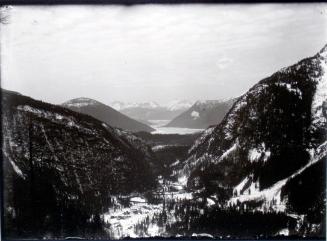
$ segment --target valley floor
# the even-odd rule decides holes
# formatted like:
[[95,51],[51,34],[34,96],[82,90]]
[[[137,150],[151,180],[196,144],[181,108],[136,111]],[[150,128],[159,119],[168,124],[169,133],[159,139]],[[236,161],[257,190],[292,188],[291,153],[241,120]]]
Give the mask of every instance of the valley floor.
[[[159,180],[159,187],[148,195],[135,193],[128,196],[114,197],[114,204],[107,212],[102,215],[105,225],[105,229],[109,236],[114,239],[120,239],[128,237],[135,238],[160,237],[177,237],[182,236],[208,238],[217,237],[217,234],[224,238],[233,235],[238,238],[246,238],[280,236],[294,235],[298,236],[305,225],[304,216],[286,212],[284,203],[281,208],[273,209],[265,208],[246,209],[244,205],[237,205],[238,202],[253,200],[265,200],[266,204],[271,204],[271,200],[267,197],[274,192],[274,198],[278,192],[279,194],[281,186],[285,185],[286,179],[279,182],[271,188],[247,196],[243,195],[236,197],[232,197],[226,206],[217,205],[216,201],[217,197],[201,197],[200,193],[189,192],[186,188],[186,178],[175,179],[171,178],[163,179],[162,176]],[[312,157],[312,161],[295,173],[292,177],[297,175],[316,163],[326,151],[326,144],[324,142]],[[310,230],[319,229],[319,226],[304,227]],[[177,161],[169,165],[172,167],[179,161]]]
[[[118,239],[126,237],[136,238],[145,237],[153,237],[160,236],[162,237],[169,236],[164,226],[160,224],[160,215],[166,211],[166,203],[167,203],[173,200],[188,200],[192,199],[192,194],[186,191],[182,182],[181,181],[173,182],[168,182],[164,185],[162,180],[160,180],[161,185],[155,192],[157,203],[150,203],[145,197],[134,195],[129,196],[124,198],[129,200],[128,205],[124,206],[117,196],[115,199],[115,203],[113,207],[109,209],[107,213],[103,214],[103,218],[105,223],[106,229],[111,238]],[[166,224],[174,222],[174,216],[170,212],[167,216]]]

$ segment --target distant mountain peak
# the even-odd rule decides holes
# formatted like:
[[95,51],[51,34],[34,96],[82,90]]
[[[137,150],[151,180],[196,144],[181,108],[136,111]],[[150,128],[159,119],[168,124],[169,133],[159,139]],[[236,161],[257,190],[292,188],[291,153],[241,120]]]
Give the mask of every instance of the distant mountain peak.
[[191,107],[193,103],[192,101],[186,100],[174,100],[170,102],[165,106],[168,110],[174,111],[175,110],[185,109],[185,110]]
[[211,99],[203,100],[205,99],[198,100],[193,104],[195,105],[205,105],[216,104],[224,102],[233,101],[233,98],[222,98],[218,99]]
[[177,127],[190,128],[201,129],[206,128],[211,125],[215,125],[220,122],[230,108],[235,100],[231,99],[226,101],[220,100],[198,100],[190,107],[185,111],[176,117],[170,122],[166,125],[172,127]]
[[204,108],[202,107],[208,108],[212,108],[216,106],[221,103],[233,102],[233,99],[226,99],[228,98],[224,99],[210,100],[199,100],[194,103],[193,107],[198,108]]
[[132,108],[144,108],[151,109],[160,108],[161,106],[157,103],[155,101],[143,102],[128,102],[118,101],[114,101],[110,103],[110,107],[111,105],[114,109],[119,110],[127,109]]
[[80,98],[75,98],[65,102],[61,105],[68,107],[81,107],[85,106],[92,105],[100,104],[100,102],[96,101],[96,100],[85,97],[78,97]]
[[215,104],[221,102],[220,100],[199,100],[197,101],[196,101],[194,105],[196,106],[197,105],[202,105]]
[[90,98],[83,97],[79,97],[68,101],[62,104],[62,106],[81,113],[87,114],[108,124],[111,126],[129,130],[132,131],[145,131],[149,132],[155,130],[147,125],[125,115],[121,113],[114,108],[105,104]]
[[110,106],[117,110],[122,110],[134,108],[153,109],[165,109],[170,111],[185,110],[192,106],[193,102],[192,101],[184,100],[174,100],[165,105],[161,105],[154,101],[150,101],[146,102],[147,101],[141,102],[132,102],[114,101],[110,103]]

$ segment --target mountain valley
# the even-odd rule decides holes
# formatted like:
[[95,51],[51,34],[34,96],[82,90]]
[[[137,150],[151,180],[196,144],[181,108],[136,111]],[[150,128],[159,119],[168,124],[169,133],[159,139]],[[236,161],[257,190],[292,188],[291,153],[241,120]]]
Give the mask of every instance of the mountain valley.
[[[36,100],[18,93],[2,89],[2,144],[4,192],[4,214],[6,237],[15,238],[67,238],[71,237],[108,239],[170,237],[176,238],[217,239],[249,238],[253,239],[288,238],[295,239],[304,237],[325,239],[327,131],[327,45],[315,55],[283,69],[260,81],[240,97],[223,101],[219,100],[190,103],[186,101],[175,103],[169,107],[162,107],[154,102],[132,105],[115,102],[109,106],[88,98],[73,99],[61,105],[55,105]],[[155,133],[153,128],[136,120],[168,120],[172,120],[166,127],[176,127],[196,129],[200,131],[187,134],[169,133],[161,134]]]

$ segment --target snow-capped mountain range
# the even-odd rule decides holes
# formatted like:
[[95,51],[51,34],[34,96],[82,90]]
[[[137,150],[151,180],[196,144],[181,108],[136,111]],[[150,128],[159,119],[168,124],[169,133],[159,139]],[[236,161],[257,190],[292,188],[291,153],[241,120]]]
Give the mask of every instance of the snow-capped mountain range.
[[[175,117],[192,106],[193,102],[185,100],[174,100],[165,105],[160,105],[154,101],[144,102],[130,102],[114,101],[110,103],[107,106],[126,116],[139,122],[145,125],[149,125],[151,120],[169,120]],[[83,97],[79,97],[81,98],[76,98],[63,103],[63,106],[79,111],[79,110],[91,108],[91,106],[99,106],[104,104],[92,99]],[[149,128],[129,128],[125,125],[121,127],[121,122],[115,122],[113,123],[109,121],[108,123],[114,126],[135,131],[149,131]],[[85,112],[87,114],[93,114]],[[98,118],[97,116],[94,117]]]
[[158,103],[151,101],[152,102],[131,103],[127,103],[116,101],[111,103],[110,105],[117,110],[131,118],[147,123],[152,121],[150,120],[170,120],[177,116],[187,109],[193,104],[191,101],[184,100],[178,101],[180,100],[175,100],[165,105],[159,105]]
[[175,100],[170,102],[163,107],[165,107],[169,110],[172,111],[185,110],[191,107],[194,102],[193,101],[183,100]]
[[155,102],[154,101],[146,102],[129,102],[115,101],[108,104],[115,109],[119,111],[130,108],[142,108],[151,109],[160,108],[161,106]]
[[190,107],[193,103],[192,101],[184,100],[174,100],[164,105],[159,104],[154,101],[144,102],[130,102],[114,101],[109,104],[111,107],[119,111],[121,111],[125,109],[135,108],[154,109],[160,108],[162,109],[166,109],[172,111],[184,110]]

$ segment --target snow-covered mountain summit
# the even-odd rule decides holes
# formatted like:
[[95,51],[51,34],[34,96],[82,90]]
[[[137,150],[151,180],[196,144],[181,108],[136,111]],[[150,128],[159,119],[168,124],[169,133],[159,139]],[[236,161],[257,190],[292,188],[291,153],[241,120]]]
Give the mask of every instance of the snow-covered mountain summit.
[[193,105],[194,102],[193,101],[185,100],[176,100],[172,101],[165,105],[163,106],[169,110],[173,111],[180,110],[185,110],[189,108]]
[[100,104],[100,102],[96,101],[96,100],[84,97],[80,97],[78,98],[72,99],[63,103],[62,106],[69,107],[82,107],[92,105]]

